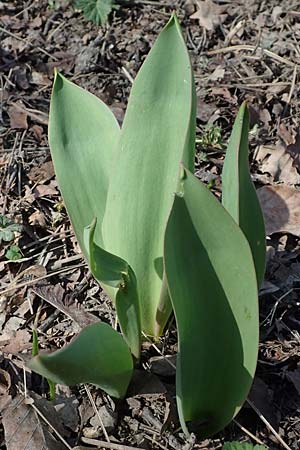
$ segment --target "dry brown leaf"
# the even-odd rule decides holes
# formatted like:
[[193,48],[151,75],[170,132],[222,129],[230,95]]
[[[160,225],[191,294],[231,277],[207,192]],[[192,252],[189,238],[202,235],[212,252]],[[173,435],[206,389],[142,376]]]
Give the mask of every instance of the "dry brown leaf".
[[223,14],[226,9],[226,5],[222,6],[215,4],[212,0],[208,0],[200,1],[196,0],[197,7],[197,11],[189,18],[199,20],[200,25],[209,31],[213,31],[216,27],[224,22],[228,14]]
[[28,331],[24,330],[18,330],[13,338],[10,339],[10,342],[1,349],[2,352],[8,354],[17,354],[23,351],[24,350],[32,348],[32,343],[30,343],[31,338],[31,334]]
[[43,183],[51,179],[54,175],[55,174],[53,165],[52,161],[48,161],[38,166],[34,166],[28,173],[27,175],[30,180],[35,183]]
[[5,50],[11,52],[15,53],[13,54],[21,53],[28,47],[28,43],[26,41],[20,40],[14,37],[10,36],[6,38],[1,40],[1,47]]
[[2,395],[8,391],[10,391],[9,390],[11,386],[11,380],[10,376],[8,372],[0,368],[0,395]]
[[11,397],[9,393],[9,392],[11,385],[11,378],[8,372],[2,369],[0,369],[0,413],[8,406],[11,401]]
[[286,147],[281,144],[276,145],[278,146],[260,146],[259,150],[256,156],[256,160],[261,164],[261,171],[265,173],[269,173],[273,177],[274,181],[279,182],[283,182],[286,184],[291,185],[300,184],[300,175],[297,170],[294,166],[294,159],[288,151]]
[[26,111],[19,108],[15,105],[11,105],[8,110],[8,114],[10,119],[10,124],[11,128],[18,129],[27,129],[28,125],[27,121],[28,115]]
[[7,450],[65,450],[65,446],[64,446],[54,438],[33,408],[27,402],[25,398],[18,395],[4,411],[2,420],[5,438],[5,442]]
[[293,143],[294,139],[292,133],[287,128],[286,126],[282,121],[279,125],[278,130],[278,134],[279,136],[287,146]]
[[237,105],[237,99],[236,95],[232,95],[229,90],[228,88],[220,87],[212,87],[211,89],[211,93],[216,96],[221,96],[231,104]]
[[276,186],[264,186],[257,191],[260,202],[263,210],[266,228],[266,234],[270,235],[277,232],[287,232],[300,237],[300,190],[282,185],[278,185]]
[[20,282],[22,278],[24,282],[27,279],[44,277],[47,273],[47,271],[45,267],[41,265],[36,264],[27,268],[21,272],[15,277],[14,281],[16,281]]
[[[47,114],[42,111],[37,110],[35,109],[29,108],[23,105],[22,102],[12,102],[11,105],[21,112],[26,113],[31,119],[40,123],[44,125],[48,125],[48,114]],[[22,84],[24,84],[26,80],[22,80]],[[27,80],[26,82],[28,87],[30,86]],[[23,90],[24,88],[25,90],[25,86],[21,86]],[[21,73],[20,76],[21,78]]]
[[205,102],[202,97],[197,97],[197,118],[204,122],[205,123],[209,122],[210,119],[216,111],[218,109],[216,103],[213,102],[209,103]]
[[31,73],[31,83],[34,84],[42,86],[47,86],[51,85],[51,81],[48,76],[48,75],[41,72],[38,72],[34,70]]
[[215,81],[222,80],[224,78],[225,74],[225,69],[221,66],[217,66],[213,73],[209,76],[209,78],[210,80]]
[[33,191],[35,199],[37,199],[41,197],[49,196],[49,197],[58,195],[58,192],[56,188],[56,182],[50,182],[50,184],[46,185],[38,185]]
[[72,320],[81,328],[83,328],[93,323],[99,322],[98,318],[92,314],[84,310],[81,306],[74,303],[67,305],[64,304],[63,301],[65,294],[64,289],[58,284],[54,286],[47,285],[45,286],[36,286],[33,290],[34,293],[54,307],[60,310],[64,314]]
[[286,149],[287,153],[292,157],[293,161],[293,167],[300,169],[300,135],[299,130],[298,130],[294,140],[293,141],[293,142],[288,145]]
[[29,216],[28,221],[30,225],[35,226],[41,226],[39,227],[44,228],[46,227],[46,223],[45,216],[43,213],[43,212],[37,210]]
[[30,28],[40,28],[42,25],[42,20],[40,16],[36,16],[33,20],[31,20],[29,24]]
[[34,136],[38,142],[41,142],[44,132],[44,131],[42,127],[38,125],[33,125],[31,128],[34,134]]

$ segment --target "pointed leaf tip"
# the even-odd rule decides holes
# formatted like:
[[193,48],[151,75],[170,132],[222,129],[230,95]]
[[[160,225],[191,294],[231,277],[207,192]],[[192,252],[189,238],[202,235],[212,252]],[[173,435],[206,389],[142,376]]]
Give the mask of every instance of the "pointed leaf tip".
[[[208,189],[189,171],[185,169],[180,192],[176,195],[165,233],[164,261],[168,286],[176,318],[179,341],[179,350],[177,358],[176,391],[178,408],[181,425],[185,429],[185,422],[193,422],[198,434],[203,438],[210,436],[223,428],[228,424],[240,408],[248,393],[253,377],[256,365],[258,342],[258,318],[257,287],[253,260],[247,240],[232,218]],[[220,235],[220,223],[222,223],[222,232]]]
[[249,155],[248,137],[249,129],[249,112],[246,101],[242,103],[234,124],[228,145],[225,157],[222,174],[222,202],[224,206],[242,230],[247,238],[251,248],[256,268],[258,285],[259,287],[264,277],[265,267],[265,252],[266,254],[264,220],[254,185],[251,178],[248,159]]

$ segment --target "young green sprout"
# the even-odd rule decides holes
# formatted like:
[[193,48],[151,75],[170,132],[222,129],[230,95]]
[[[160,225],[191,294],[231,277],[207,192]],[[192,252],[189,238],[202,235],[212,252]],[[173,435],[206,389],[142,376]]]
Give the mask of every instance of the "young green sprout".
[[264,272],[264,226],[256,194],[250,178],[247,157],[248,112],[245,103],[239,112],[226,157],[223,181],[224,197],[222,205],[194,175],[196,110],[196,96],[192,68],[177,18],[174,13],[152,48],[133,84],[123,125],[121,129],[109,108],[98,99],[56,73],[51,101],[49,135],[51,151],[59,186],[76,236],[93,275],[114,303],[122,334],[101,322],[85,329],[68,346],[49,355],[38,355],[31,361],[30,368],[56,382],[68,384],[91,382],[115,397],[124,397],[135,365],[140,358],[141,332],[156,339],[162,334],[173,310],[178,333],[178,346],[176,383],[178,411],[182,429],[188,434],[188,423],[198,423],[197,432],[203,437],[212,435],[227,425],[240,409],[248,394],[256,367],[258,344],[258,285]]

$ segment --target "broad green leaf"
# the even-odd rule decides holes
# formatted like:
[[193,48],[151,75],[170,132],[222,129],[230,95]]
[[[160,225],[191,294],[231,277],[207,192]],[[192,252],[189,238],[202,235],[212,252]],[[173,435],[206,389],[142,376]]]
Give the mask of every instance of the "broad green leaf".
[[228,442],[223,445],[222,450],[266,450],[268,449],[264,446],[260,445],[253,445],[249,443],[229,442]]
[[207,437],[224,428],[240,409],[250,389],[256,366],[258,347],[258,299],[256,275],[250,248],[245,236],[232,218],[208,189],[188,171],[184,170],[180,191],[176,195],[166,230],[164,252],[166,276],[177,324],[179,345],[176,380],[177,402],[181,424],[186,433],[185,422],[193,422],[200,436]]
[[107,291],[109,287],[115,289],[114,295],[117,314],[124,337],[134,356],[138,359],[140,355],[141,337],[140,314],[136,278],[134,273],[130,266],[121,258],[106,251],[94,242],[94,237],[96,226],[96,220],[94,220],[90,227],[85,228],[84,233],[84,238],[87,243],[89,256],[89,263],[92,273],[98,282],[106,287]]
[[247,238],[251,248],[255,264],[258,283],[258,287],[263,280],[265,268],[265,256],[266,252],[264,220],[263,216],[254,185],[251,179],[248,160],[249,113],[245,101],[240,109],[235,122],[228,146],[224,163],[222,178],[222,201],[223,205],[231,215],[242,230]]
[[195,120],[195,90],[189,56],[175,14],[160,34],[137,76],[133,84],[119,142],[120,151],[110,181],[105,214],[102,227],[105,250],[124,258],[136,273],[141,310],[142,329],[149,335],[157,335],[162,331],[171,311],[167,291],[163,286],[163,238],[168,216],[172,207],[173,197],[177,185],[180,161],[183,161],[192,171],[194,162]]
[[49,379],[56,383],[68,385],[73,385],[81,383],[91,383],[98,386],[110,395],[117,398],[121,398],[125,396],[132,375],[133,367],[133,361],[128,347],[121,335],[106,323],[97,323],[87,327],[68,345],[62,349],[50,354],[40,354],[32,359],[29,366],[32,370]]
[[87,19],[93,22],[98,25],[102,25],[107,21],[108,17],[111,12],[113,8],[118,9],[113,0],[75,0],[75,7],[76,7],[82,10]]
[[[56,174],[65,205],[81,248],[84,252],[83,239],[83,231],[96,216],[99,224],[101,224],[105,209],[109,178],[111,172],[120,130],[116,120],[107,106],[96,97],[67,80],[60,74],[56,73],[52,95],[50,108],[49,141]],[[94,237],[98,245],[102,244],[101,232]]]

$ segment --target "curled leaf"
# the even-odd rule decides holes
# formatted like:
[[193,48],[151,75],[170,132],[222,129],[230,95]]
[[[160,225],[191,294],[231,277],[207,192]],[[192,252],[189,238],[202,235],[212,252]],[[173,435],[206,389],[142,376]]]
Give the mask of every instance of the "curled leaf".
[[81,383],[91,383],[98,386],[110,395],[117,398],[121,398],[125,396],[132,375],[133,367],[133,361],[128,347],[121,335],[106,323],[97,323],[87,327],[69,344],[63,348],[50,354],[40,354],[31,360],[29,366],[32,370],[49,379],[56,383],[64,384],[69,386]]

